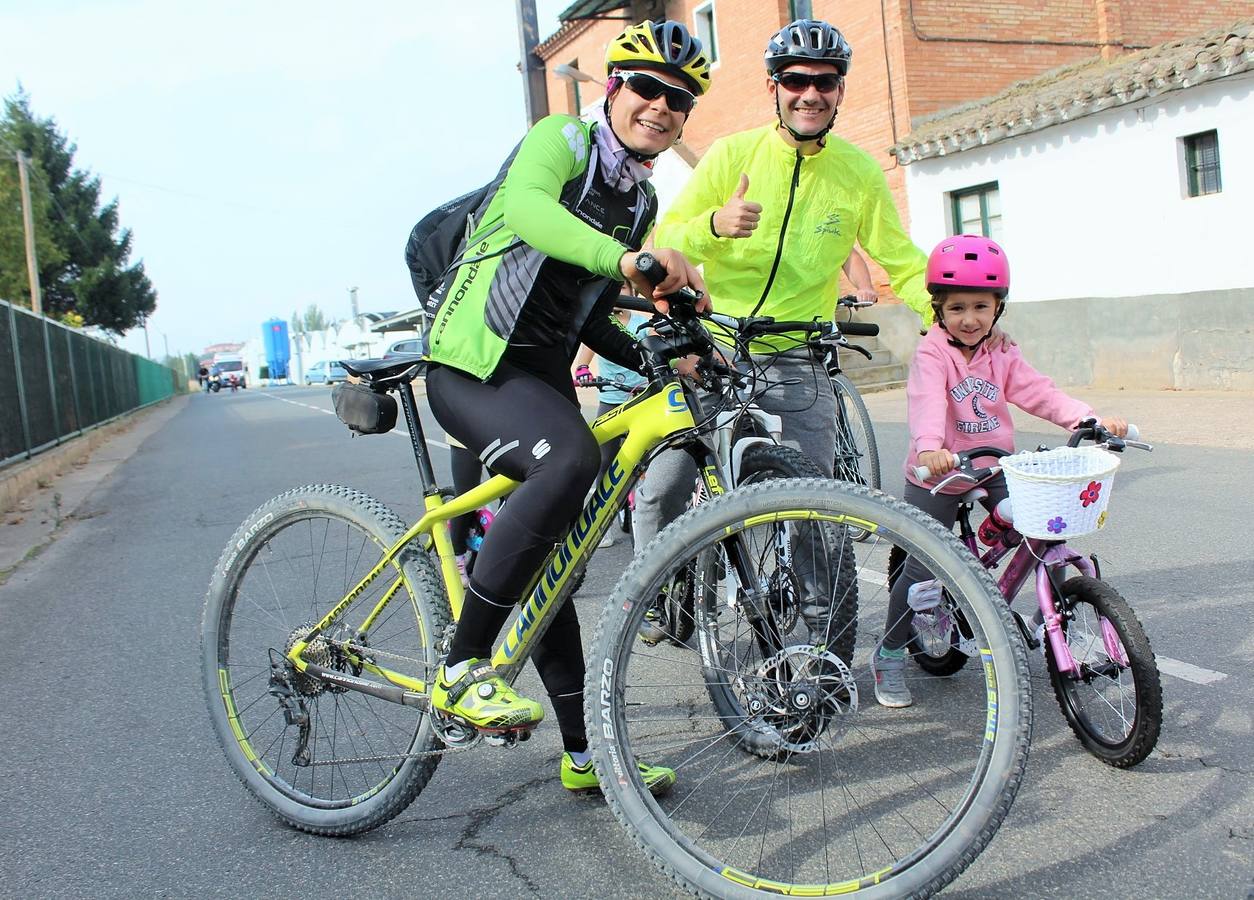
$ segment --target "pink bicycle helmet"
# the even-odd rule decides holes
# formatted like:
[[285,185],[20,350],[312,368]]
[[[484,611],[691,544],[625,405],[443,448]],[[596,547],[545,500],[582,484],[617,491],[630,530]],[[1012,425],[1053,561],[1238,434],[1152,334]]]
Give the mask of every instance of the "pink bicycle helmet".
[[1010,280],[1008,263],[1004,251],[996,242],[983,236],[963,234],[947,238],[939,243],[929,256],[926,273],[927,289],[934,294],[954,290],[972,290],[992,292],[999,300],[1004,301],[1008,294]]

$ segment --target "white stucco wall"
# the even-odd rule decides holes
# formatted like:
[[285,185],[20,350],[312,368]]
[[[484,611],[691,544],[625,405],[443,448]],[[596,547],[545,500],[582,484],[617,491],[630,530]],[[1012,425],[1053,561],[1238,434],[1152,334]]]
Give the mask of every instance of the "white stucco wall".
[[[949,232],[950,192],[988,182],[998,181],[1003,218],[1003,240],[1012,268],[1012,295],[1014,302],[1079,297],[1125,297],[1254,287],[1254,245],[1250,214],[1254,203],[1254,74],[1246,73],[1094,115],[992,145],[910,164],[906,173],[912,237],[926,251]],[[1213,129],[1218,131],[1222,193],[1189,199],[1183,175],[1181,137]]]

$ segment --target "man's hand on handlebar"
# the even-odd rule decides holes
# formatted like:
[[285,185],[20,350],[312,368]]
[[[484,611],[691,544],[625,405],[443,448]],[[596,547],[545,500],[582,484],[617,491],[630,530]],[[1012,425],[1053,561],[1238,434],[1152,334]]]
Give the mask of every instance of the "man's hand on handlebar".
[[942,448],[937,450],[920,452],[917,459],[920,466],[928,468],[931,478],[939,478],[958,467],[957,457],[949,451]]
[[[621,257],[619,265],[623,275],[641,295],[652,300],[658,312],[666,316],[671,311],[666,296],[688,288],[702,295],[695,305],[696,312],[706,312],[712,309],[709,299],[704,296],[705,287],[703,279],[695,267],[678,251],[666,248],[656,248],[649,251],[627,252]],[[644,253],[648,253],[665,268],[666,276],[655,286],[636,268],[636,261]]]

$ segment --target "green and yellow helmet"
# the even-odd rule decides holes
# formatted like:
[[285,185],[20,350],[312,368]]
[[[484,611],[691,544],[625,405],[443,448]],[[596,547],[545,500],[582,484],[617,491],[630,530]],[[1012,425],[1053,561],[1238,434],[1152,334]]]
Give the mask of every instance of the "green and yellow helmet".
[[710,62],[699,39],[693,37],[682,23],[669,20],[656,23],[647,20],[627,28],[609,43],[606,56],[607,77],[615,69],[654,69],[678,75],[698,96],[705,94],[710,86]]

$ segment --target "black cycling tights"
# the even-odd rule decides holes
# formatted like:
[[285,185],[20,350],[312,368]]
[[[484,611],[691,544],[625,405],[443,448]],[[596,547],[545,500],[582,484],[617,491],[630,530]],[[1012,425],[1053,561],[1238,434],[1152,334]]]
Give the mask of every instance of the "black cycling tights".
[[[522,483],[500,508],[479,552],[447,662],[449,666],[471,658],[486,659],[505,621],[556,541],[579,512],[599,469],[598,446],[582,416],[568,372],[540,376],[502,362],[487,383],[447,366],[432,366],[426,380],[428,401],[439,424],[482,460],[492,474],[503,474]],[[584,662],[574,603],[566,602],[532,655],[555,710],[566,749],[579,752],[587,747],[582,713]]]

